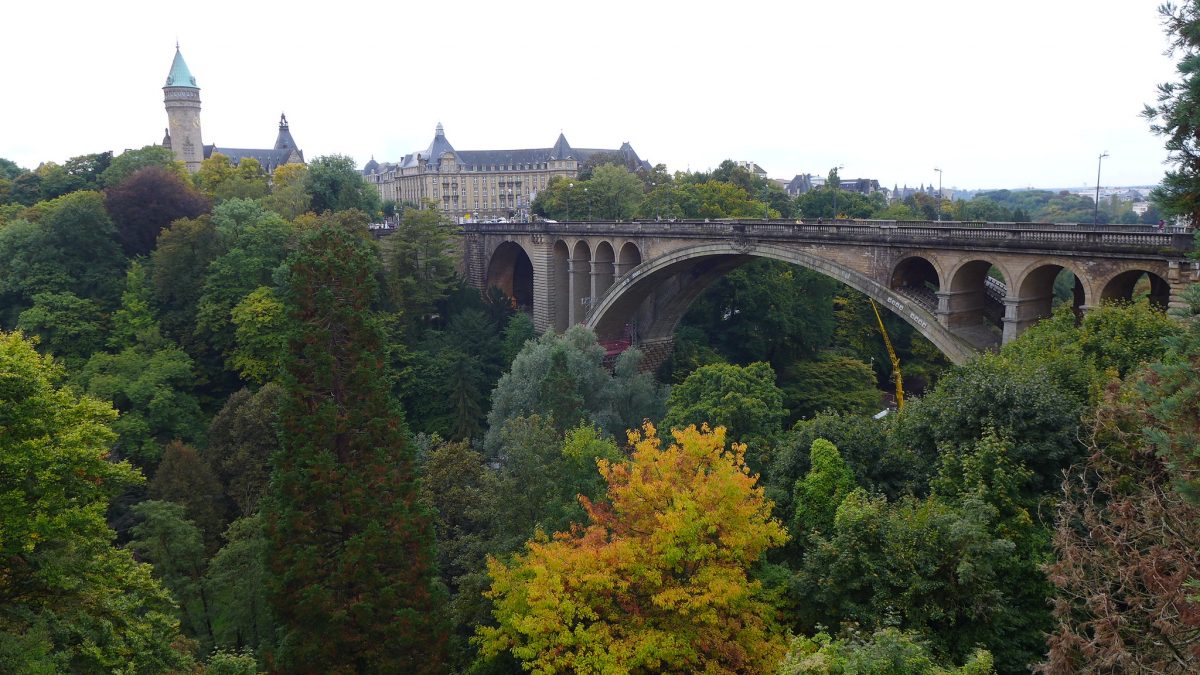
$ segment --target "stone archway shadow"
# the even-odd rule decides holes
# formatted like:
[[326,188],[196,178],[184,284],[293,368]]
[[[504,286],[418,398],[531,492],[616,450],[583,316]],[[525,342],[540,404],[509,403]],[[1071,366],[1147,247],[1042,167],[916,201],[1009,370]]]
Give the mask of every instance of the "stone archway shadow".
[[978,350],[946,328],[927,309],[858,272],[802,250],[776,244],[762,243],[747,245],[736,242],[712,242],[676,250],[641,263],[620,277],[597,302],[587,318],[586,324],[603,339],[621,336],[628,325],[635,324],[637,344],[670,342],[677,324],[693,300],[718,278],[756,258],[767,258],[802,266],[835,279],[863,293],[902,318],[928,339],[954,363],[961,364],[978,354]]

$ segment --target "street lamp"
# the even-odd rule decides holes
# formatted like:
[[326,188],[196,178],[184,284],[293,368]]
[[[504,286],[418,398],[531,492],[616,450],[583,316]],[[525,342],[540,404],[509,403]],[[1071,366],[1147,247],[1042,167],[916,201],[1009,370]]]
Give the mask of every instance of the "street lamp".
[[942,206],[943,193],[942,190],[942,169],[934,167],[934,171],[939,172],[939,181],[937,221],[941,222]]
[[567,211],[565,220],[571,220],[570,205],[570,196],[573,189],[573,183],[568,183],[568,192],[566,197]]
[[[830,185],[833,189],[833,219],[836,220],[838,214],[836,205],[837,199],[838,185]],[[831,169],[830,174],[838,177],[838,181],[840,184],[840,176],[836,172],[844,168],[843,165],[839,165],[833,169]],[[826,181],[831,183],[834,181]]]
[[1097,178],[1095,195],[1093,226],[1098,224],[1098,210],[1100,186],[1100,175],[1102,162],[1103,158],[1107,157],[1110,155],[1105,151],[1099,155],[1098,160]]
[[592,205],[590,200],[588,197],[588,192],[589,188],[585,186],[585,200],[587,203],[589,208],[587,221],[588,220],[589,222],[592,218]]
[[656,209],[656,221],[661,220],[660,211],[660,207],[659,196],[656,191],[656,183],[651,181],[652,194],[654,198]]

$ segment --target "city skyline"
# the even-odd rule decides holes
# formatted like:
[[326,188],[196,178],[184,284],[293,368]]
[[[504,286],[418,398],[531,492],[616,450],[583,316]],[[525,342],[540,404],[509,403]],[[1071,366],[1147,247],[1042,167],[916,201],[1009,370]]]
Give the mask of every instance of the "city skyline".
[[307,156],[349,154],[360,167],[370,159],[393,161],[427,144],[431,128],[442,122],[461,147],[487,148],[549,146],[561,130],[578,147],[603,147],[628,140],[648,160],[678,171],[714,169],[723,159],[755,161],[775,179],[842,166],[842,176],[876,178],[884,187],[936,183],[941,167],[947,190],[1095,186],[1098,154],[1107,151],[1100,178],[1103,186],[1157,184],[1167,154],[1139,111],[1174,74],[1154,2],[1009,2],[1002,12],[977,10],[941,0],[905,4],[866,1],[851,9],[764,3],[754,15],[724,16],[685,6],[611,3],[602,10],[533,2],[517,14],[489,4],[452,18],[427,7],[402,8],[355,4],[333,16],[303,7],[271,10],[215,1],[204,8],[135,2],[120,21],[98,5],[67,3],[67,12],[27,4],[16,7],[14,24],[29,27],[0,46],[6,63],[24,63],[4,75],[14,102],[0,112],[0,155],[27,168],[89,152],[135,148],[160,141],[166,123],[161,90],[177,38],[203,94],[205,142],[248,148],[269,142],[282,111]]

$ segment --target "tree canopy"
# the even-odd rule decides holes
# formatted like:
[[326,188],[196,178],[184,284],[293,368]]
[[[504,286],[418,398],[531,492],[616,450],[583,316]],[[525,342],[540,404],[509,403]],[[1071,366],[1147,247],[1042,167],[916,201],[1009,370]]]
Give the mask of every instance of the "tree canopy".
[[635,451],[629,463],[599,462],[599,471],[609,486],[606,501],[582,500],[589,522],[551,540],[534,540],[509,564],[489,559],[496,625],[479,628],[479,639],[485,657],[508,651],[529,670],[586,672],[765,672],[774,669],[784,651],[783,634],[757,582],[747,572],[766,550],[787,540],[785,529],[770,517],[770,506],[744,466],[745,445],[726,450],[723,428],[675,430],[674,441],[665,447],[650,424],[629,435]]

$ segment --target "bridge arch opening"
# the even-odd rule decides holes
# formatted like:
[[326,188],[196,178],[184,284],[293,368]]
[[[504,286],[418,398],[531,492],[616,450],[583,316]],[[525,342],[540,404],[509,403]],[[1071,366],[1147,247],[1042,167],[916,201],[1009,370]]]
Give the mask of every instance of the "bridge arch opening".
[[590,307],[592,296],[592,257],[590,248],[586,241],[581,240],[574,245],[569,263],[570,278],[569,283],[570,308],[569,321],[571,325],[582,322],[585,318]]
[[518,310],[531,313],[533,305],[533,268],[529,256],[521,246],[513,242],[504,242],[493,252],[487,268],[486,281],[487,287],[497,287],[514,302]]
[[556,332],[561,333],[566,331],[570,324],[569,267],[570,254],[566,243],[560,240],[555,242],[552,251],[552,262],[551,273],[553,277],[553,287],[555,291],[553,298],[552,324]]
[[616,269],[616,277],[619,278],[637,266],[642,263],[642,256],[640,251],[634,242],[627,242],[620,248]]
[[963,264],[951,273],[947,290],[940,294],[945,300],[939,303],[938,313],[946,326],[978,348],[993,348],[1001,342],[1007,292],[1007,281],[1002,270],[989,260],[977,259]]
[[641,264],[633,283],[619,283],[597,301],[597,305],[587,323],[603,339],[618,339],[630,325],[636,342],[647,355],[647,366],[655,367],[670,353],[676,327],[694,300],[721,277],[757,258],[767,258],[801,266],[825,275],[867,295],[905,320],[954,362],[961,363],[975,353],[974,346],[941,324],[930,310],[860,273],[807,251],[791,247],[760,243],[751,249],[728,242],[710,242],[674,251]]
[[1165,279],[1158,275],[1144,270],[1135,270],[1121,272],[1106,283],[1100,295],[1102,301],[1130,301],[1135,302],[1146,298],[1151,306],[1165,311],[1168,307],[1170,296],[1170,285]]
[[616,277],[615,266],[615,253],[611,244],[605,240],[596,245],[592,268],[593,287],[592,298],[600,298],[613,283]]
[[1023,318],[1030,320],[1038,320],[1049,317],[1055,308],[1064,304],[1069,304],[1078,316],[1085,304],[1085,290],[1082,282],[1071,269],[1057,264],[1045,264],[1028,271],[1019,283],[1018,296],[1021,300]]
[[890,288],[916,301],[930,311],[934,311],[937,306],[937,294],[940,289],[939,276],[935,267],[929,260],[918,256],[913,256],[902,260],[897,264],[892,273],[890,283]]

